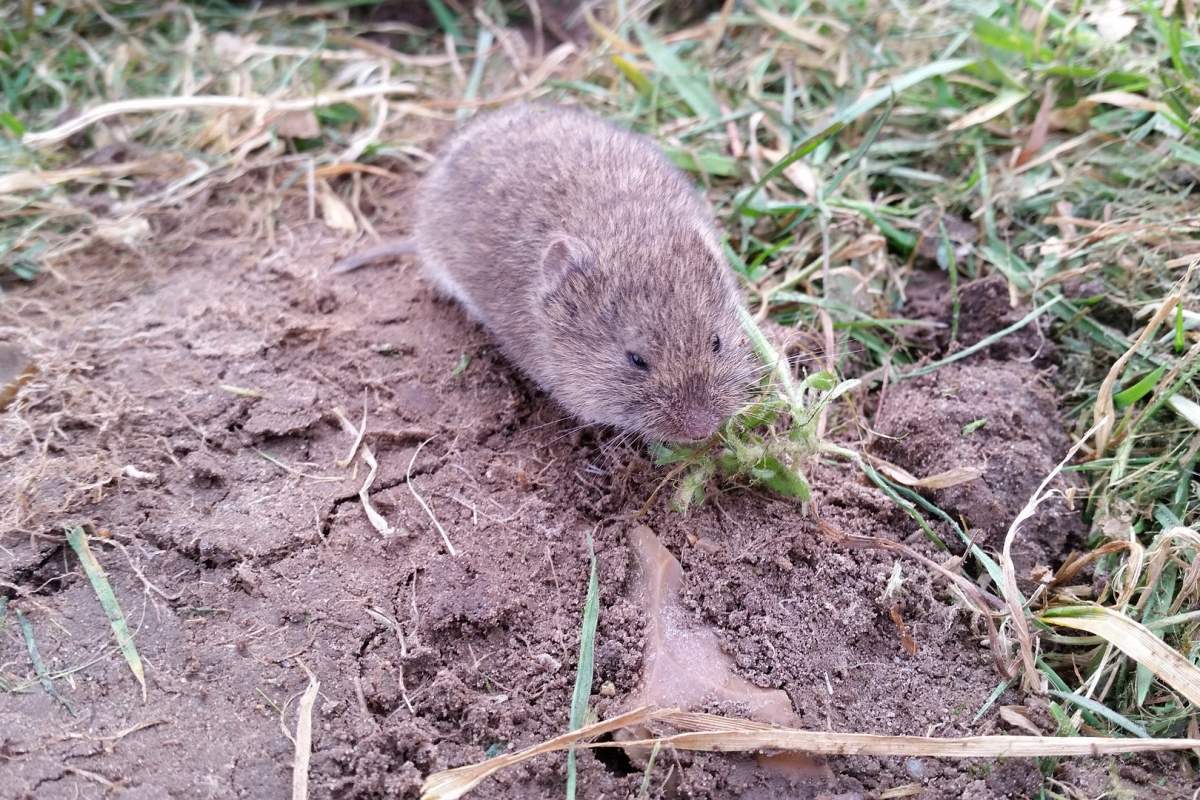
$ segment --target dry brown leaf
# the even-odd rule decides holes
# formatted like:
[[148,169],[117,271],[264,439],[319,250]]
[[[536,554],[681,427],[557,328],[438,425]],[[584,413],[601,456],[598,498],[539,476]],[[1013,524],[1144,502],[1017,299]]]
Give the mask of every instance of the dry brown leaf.
[[899,634],[902,648],[910,656],[915,656],[918,650],[917,645],[909,627],[903,619],[899,604],[893,604],[889,610],[889,615]]
[[808,200],[815,201],[818,191],[819,182],[816,174],[810,165],[805,160],[797,160],[784,169],[784,174],[793,185],[803,193]]
[[919,478],[900,467],[875,456],[868,456],[878,469],[894,481],[911,488],[944,489],[959,485],[978,479],[985,473],[981,467],[957,467],[923,478]]
[[1050,122],[1050,116],[1054,108],[1055,96],[1052,85],[1048,84],[1040,106],[1025,144],[1021,148],[1014,161],[1013,167],[1021,167],[1031,160],[1044,146],[1048,133]]
[[1109,91],[1088,95],[1082,102],[1093,104],[1104,104],[1141,111],[1158,112],[1166,109],[1165,104],[1134,93],[1118,91]]
[[627,534],[640,563],[639,589],[640,604],[647,614],[646,642],[640,694],[631,702],[638,706],[664,706],[695,707],[709,701],[729,701],[745,705],[752,719],[784,725],[798,721],[787,693],[781,690],[769,690],[755,686],[735,673],[732,658],[722,650],[715,629],[688,624],[689,616],[678,601],[683,584],[683,571],[677,559],[664,547],[650,528],[640,525]]
[[278,135],[285,138],[317,138],[321,132],[319,120],[311,109],[284,112],[271,122]]
[[[636,707],[665,706],[695,707],[708,702],[730,702],[748,709],[751,719],[786,726],[800,723],[788,695],[785,691],[757,687],[737,674],[731,657],[722,649],[715,630],[704,626],[687,624],[690,616],[678,602],[684,579],[679,561],[664,547],[650,528],[640,525],[628,534],[639,561],[639,600],[647,615],[646,639],[640,692],[630,703]],[[758,759],[761,766],[800,779],[828,778],[828,767],[798,754],[786,758],[764,755]],[[653,735],[649,728],[633,725],[623,739],[642,738]],[[630,756],[645,757],[648,752],[631,747]]]
[[151,232],[151,226],[145,218],[135,216],[119,220],[104,220],[97,223],[94,229],[95,236],[111,244],[129,247],[146,238]]
[[353,214],[348,207],[333,191],[323,179],[318,185],[318,196],[324,221],[330,228],[356,234],[358,228],[357,223]]
[[1025,731],[1035,736],[1040,736],[1044,734],[1032,721],[1027,715],[1027,710],[1022,706],[1001,706],[998,711],[1000,718],[1010,725]]

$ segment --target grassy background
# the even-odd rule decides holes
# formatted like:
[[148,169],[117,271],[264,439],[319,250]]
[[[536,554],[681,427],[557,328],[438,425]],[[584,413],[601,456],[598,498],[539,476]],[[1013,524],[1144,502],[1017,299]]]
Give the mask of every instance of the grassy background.
[[[1165,3],[827,2],[691,3],[667,16],[645,2],[603,3],[577,26],[590,38],[573,46],[511,35],[551,12],[535,3],[482,3],[476,12],[448,0],[431,0],[399,22],[361,2],[245,7],[217,2],[162,7],[143,2],[6,4],[0,34],[0,166],[0,258],[6,287],[52,271],[64,256],[99,239],[149,249],[147,219],[233,180],[307,194],[312,215],[345,232],[371,227],[356,205],[365,171],[418,172],[429,159],[431,126],[461,121],[480,108],[521,97],[569,98],[654,136],[707,190],[727,232],[730,261],[745,281],[753,315],[836,335],[841,356],[831,367],[872,381],[901,379],[919,355],[908,339],[915,327],[898,316],[917,249],[932,250],[952,284],[995,273],[1007,279],[1014,297],[1054,318],[1053,335],[1063,354],[1061,400],[1076,439],[1107,413],[1114,422],[1086,445],[1075,467],[1090,483],[1086,506],[1098,568],[1110,578],[1100,602],[1148,625],[1194,665],[1200,660],[1200,564],[1195,529],[1200,506],[1193,474],[1200,448],[1195,378],[1200,362],[1190,272],[1200,254],[1200,38],[1192,0]],[[1051,703],[1063,731],[1196,735],[1195,708],[1098,637],[1068,638],[1043,630],[1039,670],[1058,695]],[[125,113],[53,142],[28,139],[106,101],[215,95],[262,105]],[[353,98],[283,115],[269,113],[268,100],[306,101],[328,92],[358,92]],[[267,206],[258,231],[271,233],[276,207]]]

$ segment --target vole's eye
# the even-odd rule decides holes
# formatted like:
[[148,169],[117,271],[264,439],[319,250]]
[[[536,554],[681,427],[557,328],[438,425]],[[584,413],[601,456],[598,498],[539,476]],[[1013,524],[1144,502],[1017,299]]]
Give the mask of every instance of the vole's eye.
[[649,366],[643,357],[639,354],[631,351],[627,351],[626,356],[628,363],[635,368],[642,370],[648,370]]
[[721,341],[719,335],[713,335],[712,342],[711,346],[714,353],[720,352],[721,348]]

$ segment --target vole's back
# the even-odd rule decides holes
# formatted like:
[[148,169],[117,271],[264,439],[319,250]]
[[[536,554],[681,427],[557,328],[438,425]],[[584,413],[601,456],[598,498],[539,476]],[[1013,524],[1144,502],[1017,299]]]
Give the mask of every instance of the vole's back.
[[654,270],[671,251],[678,230],[701,226],[711,231],[710,216],[693,188],[652,142],[583,112],[539,105],[518,105],[480,117],[452,138],[419,189],[415,233],[422,263],[433,277],[494,333],[511,358],[531,368],[529,349],[537,346],[537,330],[528,312],[546,246],[554,235],[567,234],[587,244],[605,266],[628,263],[630,255],[639,254],[645,269]]
[[578,418],[663,440],[696,441],[707,439],[745,401],[753,373],[749,347],[739,321],[740,295],[719,247],[710,212],[690,182],[649,139],[624,131],[587,113],[542,106],[518,106],[481,117],[450,140],[418,191],[414,239],[425,271],[491,331],[509,359]]

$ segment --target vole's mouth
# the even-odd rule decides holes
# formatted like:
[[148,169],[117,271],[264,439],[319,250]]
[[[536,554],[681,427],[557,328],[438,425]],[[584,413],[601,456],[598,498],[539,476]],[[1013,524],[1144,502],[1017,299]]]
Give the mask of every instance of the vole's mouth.
[[716,434],[724,420],[723,416],[716,410],[708,407],[698,407],[686,411],[673,420],[669,430],[664,432],[669,441],[682,444],[695,444],[704,442],[712,438]]

